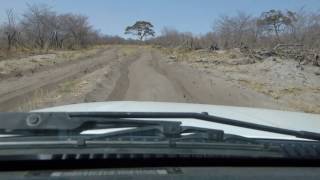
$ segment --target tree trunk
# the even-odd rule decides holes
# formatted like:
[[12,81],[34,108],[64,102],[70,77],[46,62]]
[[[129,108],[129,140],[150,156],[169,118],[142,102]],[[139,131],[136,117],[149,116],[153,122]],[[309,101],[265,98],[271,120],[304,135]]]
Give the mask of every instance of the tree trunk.
[[144,36],[140,36],[139,39],[141,41],[143,41]]
[[16,36],[16,32],[10,33],[8,31],[7,35],[8,47],[8,51],[10,51],[11,50],[13,45],[14,45],[15,41],[14,43]]
[[280,40],[278,28],[276,24],[273,24],[276,36],[277,42],[278,43],[280,43]]
[[12,42],[11,35],[9,34],[7,35],[8,45],[8,49],[6,50],[10,51],[12,46]]

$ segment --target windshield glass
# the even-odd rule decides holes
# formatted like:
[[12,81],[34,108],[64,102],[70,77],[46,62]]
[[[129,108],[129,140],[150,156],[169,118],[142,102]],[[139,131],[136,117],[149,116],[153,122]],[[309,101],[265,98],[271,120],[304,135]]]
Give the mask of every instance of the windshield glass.
[[[51,127],[61,127],[52,122],[48,127],[40,124],[37,133],[28,131],[38,127],[31,122],[45,122],[46,118],[39,117],[35,112],[165,112],[201,113],[206,115],[260,125],[281,128],[281,131],[269,131],[262,128],[254,128],[217,121],[204,122],[201,118],[188,117],[176,119],[171,117],[159,118],[155,115],[148,118],[141,116],[135,119],[182,122],[178,136],[198,134],[194,132],[183,131],[184,126],[220,130],[225,133],[248,138],[288,139],[293,140],[317,140],[319,134],[308,134],[320,132],[320,0],[267,0],[258,2],[253,0],[164,0],[158,1],[136,0],[80,1],[0,0],[0,112],[33,112],[30,116],[10,116],[10,119],[18,119],[16,128],[0,122],[0,130],[5,135],[35,136],[53,135],[64,137],[79,135],[105,134],[105,128],[108,132],[125,131],[125,136],[132,136],[142,127],[134,125],[101,124],[102,118],[111,120],[109,116],[99,117],[82,117],[80,122],[68,115],[59,118],[66,124],[59,129]],[[56,132],[78,121],[82,131],[71,129],[61,134]],[[167,137],[165,132],[160,131],[152,135]],[[150,125],[142,130],[149,132]],[[5,121],[4,116],[0,113],[0,119]]]

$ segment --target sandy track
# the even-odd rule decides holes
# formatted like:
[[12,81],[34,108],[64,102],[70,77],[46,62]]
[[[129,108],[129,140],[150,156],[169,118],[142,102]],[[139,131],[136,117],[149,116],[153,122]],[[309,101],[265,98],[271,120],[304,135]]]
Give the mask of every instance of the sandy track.
[[139,59],[140,59],[141,53],[140,51],[138,54],[130,57],[122,62],[121,63],[118,68],[120,73],[120,77],[118,78],[116,83],[112,91],[109,96],[105,99],[102,100],[105,100],[112,101],[123,100],[124,96],[128,90],[130,81],[129,76],[129,68],[131,65],[133,63]]
[[113,48],[102,53],[98,56],[86,60],[76,61],[63,67],[59,66],[46,71],[41,71],[31,76],[27,76],[20,78],[13,78],[5,80],[0,82],[0,111],[9,111],[14,108],[30,96],[38,89],[54,89],[57,84],[70,79],[80,77],[85,74],[89,73],[103,67],[107,64],[112,60],[117,59],[117,48]]
[[107,100],[123,100],[146,101],[182,102],[225,105],[255,107],[262,107],[275,109],[279,108],[278,103],[271,98],[256,92],[236,85],[226,81],[221,78],[210,76],[204,73],[180,64],[170,64],[166,63],[166,59],[159,51],[147,49],[141,50],[141,56],[122,70],[122,74],[116,86]]
[[[217,77],[179,63],[168,63],[168,59],[160,52],[154,49],[141,47],[133,47],[135,53],[128,55],[121,55],[124,49],[128,50],[128,47],[115,47],[107,50],[97,56],[86,60],[77,61],[73,64],[58,67],[36,73],[32,76],[28,76],[11,80],[0,81],[0,111],[11,111],[16,109],[21,103],[25,103],[29,101],[29,97],[34,95],[35,91],[39,89],[44,89],[55,92],[58,85],[64,82],[76,80],[87,82],[83,91],[78,89],[76,97],[71,91],[64,94],[58,94],[62,92],[57,91],[55,95],[62,98],[40,105],[34,108],[40,108],[49,107],[53,105],[61,105],[73,103],[77,103],[103,101],[117,101],[121,100],[144,101],[181,102],[195,103],[240,106],[255,107],[279,109],[280,104],[271,98],[262,94],[227,81],[222,78],[224,74]],[[32,110],[28,108],[24,110]]]
[[141,55],[136,59],[132,62],[125,68],[123,68],[122,74],[115,88],[107,100],[122,100],[145,101],[154,101],[177,102],[187,102],[187,98],[186,94],[183,89],[178,87],[173,81],[159,71],[155,65],[153,61],[157,61],[159,59],[154,59],[150,51],[148,50],[142,50]]

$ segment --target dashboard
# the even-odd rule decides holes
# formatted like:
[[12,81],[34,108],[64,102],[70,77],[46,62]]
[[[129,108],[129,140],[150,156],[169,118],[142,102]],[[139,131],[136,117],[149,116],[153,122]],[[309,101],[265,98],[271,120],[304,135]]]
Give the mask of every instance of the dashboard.
[[0,172],[0,179],[73,179],[79,179],[77,180],[86,179],[128,179],[157,179],[161,180],[170,179],[177,179],[181,180],[188,179],[201,179],[234,180],[255,180],[259,179],[266,180],[276,180],[311,179],[320,179],[320,167],[283,167],[279,168],[273,167],[155,167],[153,168],[122,168],[100,169],[86,169],[78,170],[74,169],[68,170],[56,170],[34,171],[20,171]]

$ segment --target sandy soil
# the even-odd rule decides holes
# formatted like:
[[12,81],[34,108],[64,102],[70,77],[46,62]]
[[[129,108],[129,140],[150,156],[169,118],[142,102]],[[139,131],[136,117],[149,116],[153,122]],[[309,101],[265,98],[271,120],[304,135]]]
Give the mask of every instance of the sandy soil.
[[86,59],[85,60],[81,59],[66,64],[54,66],[49,69],[44,70],[40,70],[28,76],[17,77],[13,77],[0,81],[0,111],[6,111],[14,109],[37,91],[42,90],[42,91],[47,90],[54,89],[57,84],[78,77],[96,70],[102,67],[106,64],[113,59],[117,59],[117,54],[115,48],[104,51],[98,56]]
[[46,71],[59,66],[62,67],[74,63],[73,61],[77,62],[98,56],[104,51],[110,47],[97,47],[90,49],[82,50],[66,51],[68,50],[62,51],[51,51],[45,54],[35,55],[21,58],[17,58],[2,60],[0,62],[0,80],[9,79],[7,78],[16,77],[20,78],[24,76],[31,76],[35,73],[42,71]]
[[171,78],[159,72],[156,66],[155,67],[153,61],[160,61],[154,58],[149,50],[142,50],[140,57],[130,64],[128,68],[128,74],[124,70],[122,76],[126,76],[124,82],[121,79],[118,83],[121,85],[116,87],[113,91],[118,93],[111,95],[109,99],[116,100],[130,100],[147,101],[184,102],[186,101],[186,94],[184,90],[176,86],[174,81],[171,80]]
[[[229,58],[219,56],[214,61],[203,52],[201,59],[190,60],[190,56],[179,58],[168,58],[168,55],[157,49],[146,47],[116,46],[98,51],[89,58],[80,58],[64,65],[57,65],[45,70],[40,70],[28,76],[8,78],[0,82],[0,111],[28,111],[34,109],[67,104],[87,102],[124,100],[149,101],[183,102],[254,107],[312,112],[316,112],[320,101],[316,101],[318,96],[313,94],[294,96],[297,90],[287,88],[288,86],[296,88],[299,82],[291,79],[290,74],[297,73],[295,67],[281,63],[274,65],[274,60],[252,64],[242,63],[243,59],[236,54],[231,54],[227,52],[218,52],[223,55],[227,55]],[[300,98],[315,96],[304,102],[311,102],[311,108],[304,105],[292,105],[290,95]],[[307,81],[308,87],[319,94],[318,89],[314,89],[319,83],[319,79],[313,78],[312,81]],[[272,83],[279,83],[279,86],[272,86]],[[313,70],[305,69],[312,74]],[[287,68],[285,74],[282,68]],[[277,94],[277,87],[281,93]],[[262,68],[267,69],[260,73]],[[276,80],[277,79],[285,78],[285,80]],[[307,87],[302,85],[300,89]]]
[[[246,57],[236,49],[235,50],[211,52],[201,50],[201,51],[182,52],[176,51],[167,53],[167,62],[173,65],[175,64],[184,65],[194,70],[201,72],[211,79],[213,83],[222,82],[217,84],[219,87],[229,84],[233,87],[225,88],[228,91],[233,91],[238,94],[235,98],[234,105],[239,105],[263,107],[275,109],[320,113],[320,68],[312,65],[307,65],[299,67],[297,62],[292,59],[282,59],[278,57],[270,57],[260,61]],[[242,95],[248,97],[248,102],[246,103],[239,99]],[[237,90],[235,87],[238,87],[242,90]],[[218,93],[218,90],[213,91]]]

